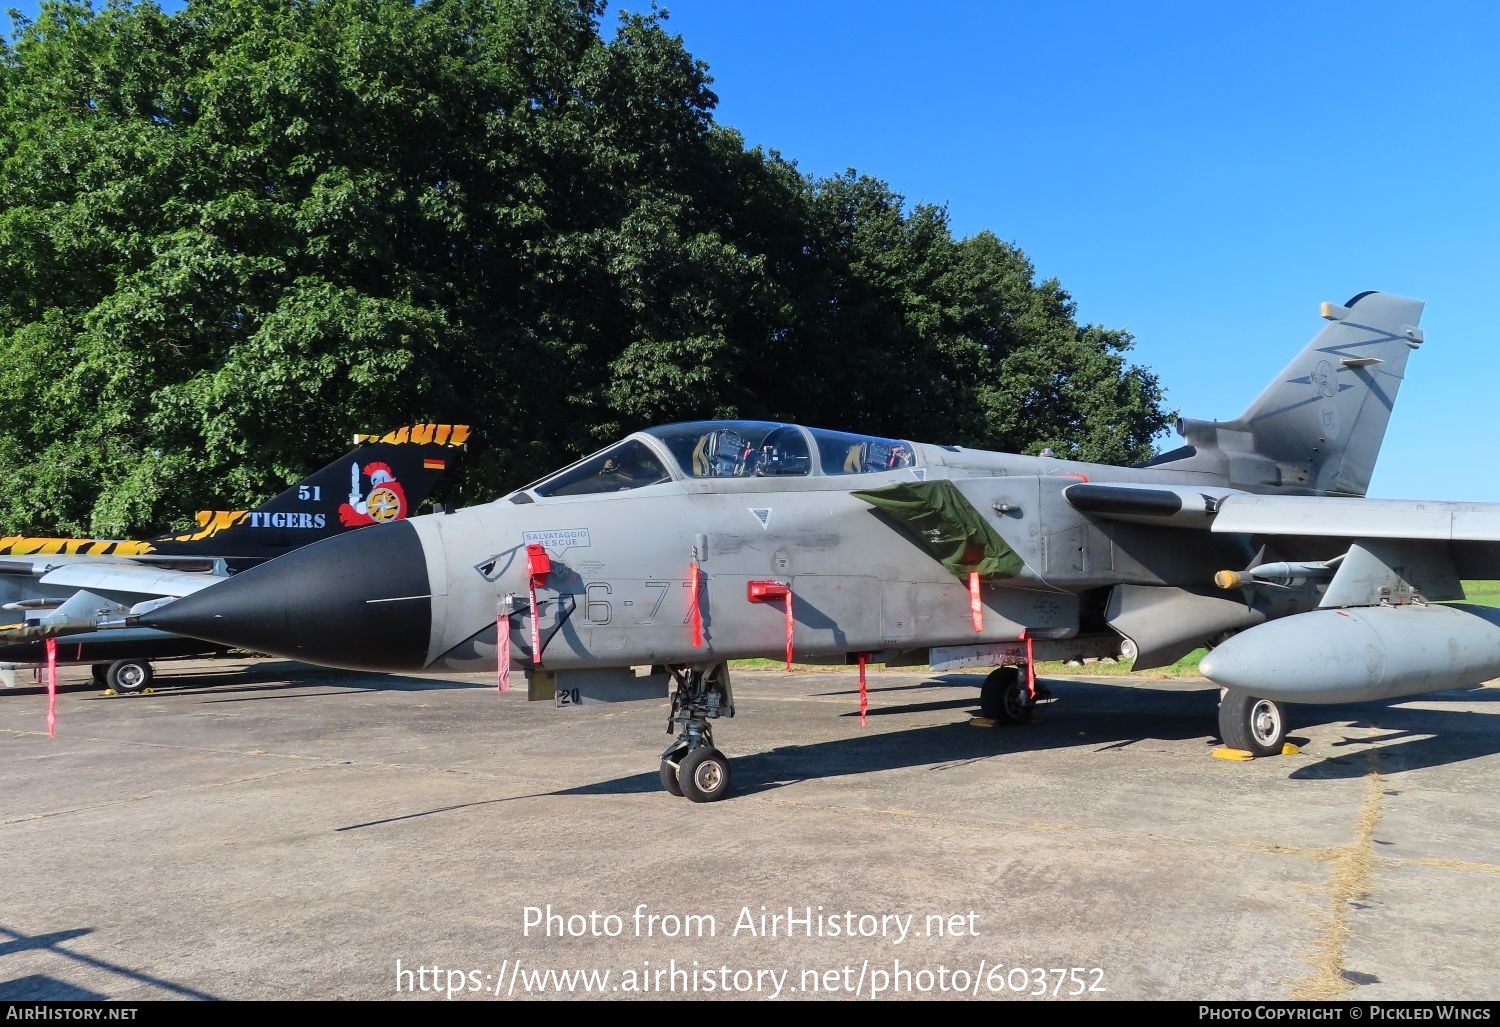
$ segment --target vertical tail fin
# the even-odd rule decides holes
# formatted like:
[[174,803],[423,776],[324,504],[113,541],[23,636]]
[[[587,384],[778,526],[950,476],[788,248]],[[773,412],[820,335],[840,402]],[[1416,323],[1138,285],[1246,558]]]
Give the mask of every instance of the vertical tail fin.
[[357,527],[407,518],[425,500],[464,447],[470,432],[465,425],[424,424],[403,427],[381,435],[357,435],[355,449],[250,511],[199,511],[196,530],[151,541],[155,552],[165,555],[225,557],[234,560],[263,560]]
[[1425,304],[1421,300],[1365,291],[1343,305],[1323,303],[1322,315],[1329,322],[1237,419],[1225,423],[1180,419],[1178,429],[1191,446],[1220,450],[1228,459],[1230,484],[1237,486],[1279,486],[1290,490],[1359,496],[1365,495],[1411,351],[1421,345],[1423,336],[1418,325]]

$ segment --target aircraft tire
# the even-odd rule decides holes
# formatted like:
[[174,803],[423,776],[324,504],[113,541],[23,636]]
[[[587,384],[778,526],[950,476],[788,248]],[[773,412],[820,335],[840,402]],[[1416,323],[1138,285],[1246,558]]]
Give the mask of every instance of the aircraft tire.
[[981,689],[980,703],[982,716],[1003,725],[1018,725],[1026,722],[1030,717],[1035,704],[1029,695],[1017,667],[1001,667],[992,672],[985,680]]
[[683,797],[683,792],[678,780],[678,767],[664,758],[660,762],[659,774],[661,783],[666,791],[675,797]]
[[1222,697],[1219,708],[1219,724],[1221,741],[1228,747],[1249,752],[1258,757],[1281,754],[1286,737],[1286,719],[1284,707],[1280,703],[1237,692],[1227,692]]
[[154,671],[149,661],[138,659],[120,659],[110,664],[106,673],[106,682],[109,687],[120,693],[134,693],[142,691],[149,686],[154,677]]
[[91,666],[91,671],[92,679],[97,686],[104,687],[108,687],[108,676],[109,664],[98,663]]
[[681,760],[678,767],[678,784],[683,796],[696,803],[706,803],[720,800],[728,795],[731,785],[731,778],[728,759],[714,748],[704,745],[687,753]]

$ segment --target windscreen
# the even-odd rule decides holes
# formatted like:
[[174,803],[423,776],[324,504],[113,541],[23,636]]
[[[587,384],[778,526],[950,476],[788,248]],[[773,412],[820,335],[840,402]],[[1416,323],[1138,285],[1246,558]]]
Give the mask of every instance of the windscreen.
[[650,433],[665,443],[686,475],[696,478],[809,475],[813,468],[811,455],[804,432],[795,425],[740,421],[717,421],[675,425],[654,429]]
[[640,440],[630,439],[585,459],[535,486],[535,494],[545,497],[585,495],[623,491],[670,480],[670,474],[655,453]]
[[648,433],[666,445],[686,477],[705,478],[865,474],[911,467],[916,462],[914,446],[900,440],[820,429],[809,429],[786,423],[747,421],[706,421],[677,424],[649,429]]
[[872,473],[909,467],[914,464],[914,450],[910,443],[897,440],[832,431],[824,429],[809,429],[817,447],[823,474],[830,475]]

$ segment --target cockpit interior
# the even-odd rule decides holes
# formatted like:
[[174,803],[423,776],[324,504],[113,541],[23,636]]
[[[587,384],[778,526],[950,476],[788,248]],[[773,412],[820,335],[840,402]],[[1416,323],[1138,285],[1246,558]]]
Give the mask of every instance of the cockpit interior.
[[698,421],[651,428],[595,453],[523,490],[542,498],[587,495],[629,490],[669,481],[720,478],[826,476],[875,473],[913,466],[917,461],[914,445],[905,441],[771,422],[747,421]]

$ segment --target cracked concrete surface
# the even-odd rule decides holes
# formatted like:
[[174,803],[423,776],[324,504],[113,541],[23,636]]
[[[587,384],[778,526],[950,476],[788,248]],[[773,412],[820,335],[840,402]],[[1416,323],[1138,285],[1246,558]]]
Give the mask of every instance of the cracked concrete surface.
[[[490,675],[397,677],[329,671],[271,660],[165,664],[154,694],[103,698],[73,669],[58,704],[58,737],[45,736],[45,695],[28,688],[0,694],[0,848],[6,863],[0,918],[0,998],[442,998],[456,981],[455,997],[587,997],[583,983],[533,976],[551,971],[609,971],[600,997],[701,997],[849,998],[885,980],[889,997],[960,997],[1011,998],[1041,990],[1113,999],[1491,999],[1500,860],[1500,736],[1496,687],[1362,706],[1292,709],[1301,754],[1240,763],[1213,760],[1216,691],[1201,681],[1059,678],[1034,724],[991,731],[970,726],[980,675],[871,674],[869,726],[860,729],[854,673],[737,672],[738,718],[717,725],[716,740],[733,759],[735,796],[704,807],[665,795],[656,779],[666,711],[655,702],[561,710],[495,691]],[[857,935],[864,917],[911,917],[907,937]],[[761,910],[784,919],[774,934],[744,928]],[[550,908],[562,927],[526,926],[527,910]]]

